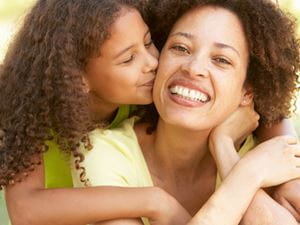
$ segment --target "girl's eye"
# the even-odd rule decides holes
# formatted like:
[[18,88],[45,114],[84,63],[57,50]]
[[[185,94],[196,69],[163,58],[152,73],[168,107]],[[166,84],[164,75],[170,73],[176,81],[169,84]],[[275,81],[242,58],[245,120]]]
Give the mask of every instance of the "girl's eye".
[[152,39],[147,43],[145,43],[145,47],[147,48],[151,47],[151,46],[153,43]]
[[189,54],[190,53],[188,49],[185,47],[180,45],[177,45],[173,46],[170,48],[178,52],[183,53]]
[[129,58],[121,63],[125,64],[129,63],[134,59],[134,55],[131,55],[130,58]]

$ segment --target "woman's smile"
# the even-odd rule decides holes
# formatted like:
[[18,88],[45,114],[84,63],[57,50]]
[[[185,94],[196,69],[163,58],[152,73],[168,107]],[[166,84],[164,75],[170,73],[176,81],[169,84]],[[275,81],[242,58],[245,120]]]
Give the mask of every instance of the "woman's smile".
[[195,81],[184,80],[180,79],[182,80],[176,80],[172,81],[168,88],[168,94],[171,100],[177,103],[178,104],[189,107],[199,107],[203,106],[208,103],[211,99],[211,95],[202,87],[197,85],[195,85]]

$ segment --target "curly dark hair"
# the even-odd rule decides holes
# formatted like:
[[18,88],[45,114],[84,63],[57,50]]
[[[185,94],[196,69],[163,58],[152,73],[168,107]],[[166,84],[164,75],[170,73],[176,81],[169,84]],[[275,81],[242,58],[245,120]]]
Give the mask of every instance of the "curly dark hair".
[[[232,12],[238,17],[242,24],[249,47],[250,58],[248,67],[246,83],[253,88],[256,111],[260,114],[262,123],[269,125],[274,124],[289,116],[292,110],[292,105],[295,105],[296,95],[298,88],[298,81],[297,81],[300,64],[299,49],[299,39],[296,38],[296,26],[295,19],[290,15],[285,13],[275,4],[269,0],[151,0],[151,18],[152,22],[148,23],[152,32],[152,36],[156,46],[161,50],[173,26],[179,18],[193,8],[208,5],[224,8]],[[153,115],[155,111],[152,106],[152,109],[148,115],[153,119],[152,124],[158,119]]]
[[38,0],[26,17],[23,25],[9,49],[0,72],[0,126],[1,130],[0,151],[0,188],[16,181],[16,174],[25,174],[33,170],[40,160],[34,160],[35,156],[44,153],[47,149],[46,141],[54,139],[60,144],[61,150],[72,154],[77,157],[76,166],[80,170],[79,162],[83,160],[83,155],[79,153],[78,148],[82,139],[86,146],[90,144],[86,134],[96,125],[92,121],[88,107],[88,97],[84,90],[83,78],[88,59],[100,55],[100,46],[110,35],[108,29],[118,16],[123,7],[134,8],[144,13],[145,2],[136,0]]

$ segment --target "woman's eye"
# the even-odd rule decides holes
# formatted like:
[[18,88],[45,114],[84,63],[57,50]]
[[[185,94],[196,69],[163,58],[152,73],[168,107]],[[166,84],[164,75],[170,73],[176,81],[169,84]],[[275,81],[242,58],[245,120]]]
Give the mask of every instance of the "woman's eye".
[[179,45],[174,45],[176,46],[172,46],[171,49],[172,49],[179,52],[184,53],[190,54],[188,53],[190,53],[188,49],[186,47]]
[[217,63],[231,65],[231,64],[227,59],[220,57],[216,58],[213,60],[217,62]]
[[153,43],[152,39],[147,43],[145,43],[145,47],[147,48],[151,47],[151,46]]
[[126,64],[130,62],[134,59],[134,55],[131,55],[130,58],[129,58],[121,63]]

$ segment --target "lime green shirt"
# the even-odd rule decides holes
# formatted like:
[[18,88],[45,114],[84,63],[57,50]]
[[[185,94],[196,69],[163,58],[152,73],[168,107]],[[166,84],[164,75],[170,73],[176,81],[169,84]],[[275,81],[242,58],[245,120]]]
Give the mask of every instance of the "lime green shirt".
[[[55,141],[49,141],[46,143],[50,149],[44,154],[44,158],[45,184],[46,188],[56,188],[73,187],[72,178],[70,168],[70,156],[67,154],[60,151],[59,147]],[[108,128],[112,128],[117,126],[125,119],[129,117],[130,113],[136,109],[135,106],[120,106],[116,116]],[[9,221],[8,215],[4,198],[4,193],[2,190],[0,193],[0,225],[5,224],[10,224]]]
[[[97,129],[90,133],[90,139],[93,146],[93,149],[89,151],[82,149],[85,159],[82,163],[86,170],[86,175],[90,182],[91,186],[112,186],[135,187],[142,187],[153,186],[153,182],[146,162],[136,136],[134,129],[135,118],[131,118],[126,120],[117,128],[106,130]],[[255,145],[252,137],[249,137],[240,151],[244,154]],[[78,170],[73,168],[72,171],[74,186],[79,187],[83,187],[83,185],[79,179]],[[145,218],[142,218],[145,225],[149,225],[149,221]]]
[[[60,151],[59,147],[55,141],[49,141],[46,143],[50,149],[44,154],[44,159],[45,181],[45,186],[48,188],[54,188],[73,187],[72,177],[70,170],[70,156],[67,154]],[[121,123],[124,119],[129,118],[129,115],[135,108],[131,106],[120,106],[116,116],[110,125],[109,128],[115,127]]]

